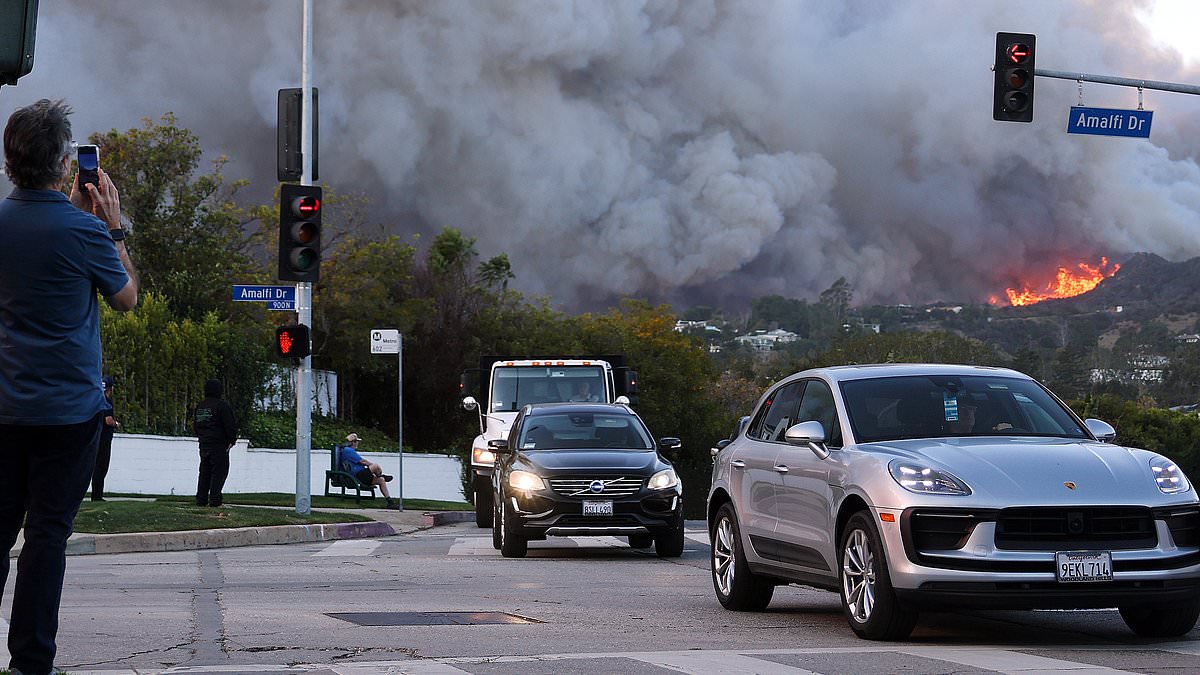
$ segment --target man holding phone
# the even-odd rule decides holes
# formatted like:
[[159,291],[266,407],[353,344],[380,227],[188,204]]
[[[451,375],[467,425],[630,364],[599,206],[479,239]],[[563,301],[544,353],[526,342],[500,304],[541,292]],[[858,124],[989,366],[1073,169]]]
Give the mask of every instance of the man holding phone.
[[18,561],[8,639],[11,669],[28,674],[53,673],[59,607],[65,570],[65,545],[92,473],[102,425],[101,354],[97,290],[116,311],[129,311],[137,304],[138,280],[123,239],[118,191],[108,176],[96,165],[97,183],[74,183],[69,200],[60,190],[70,173],[73,152],[69,107],[62,101],[41,100],[12,113],[3,132],[5,171],[16,187],[0,204],[0,230],[5,236],[0,251],[0,590],[8,578],[10,551],[23,525],[26,539]]

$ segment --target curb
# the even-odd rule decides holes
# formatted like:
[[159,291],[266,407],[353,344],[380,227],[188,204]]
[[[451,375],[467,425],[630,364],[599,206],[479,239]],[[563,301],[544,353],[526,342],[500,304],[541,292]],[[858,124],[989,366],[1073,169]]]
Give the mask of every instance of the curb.
[[463,522],[471,522],[475,520],[475,515],[474,511],[445,511],[443,512],[427,512],[422,514],[422,524],[427,527]]
[[66,555],[76,555],[175,551],[262,545],[302,543],[391,536],[397,534],[390,524],[377,521],[303,525],[292,525],[144,533],[106,534],[74,534],[67,542]]

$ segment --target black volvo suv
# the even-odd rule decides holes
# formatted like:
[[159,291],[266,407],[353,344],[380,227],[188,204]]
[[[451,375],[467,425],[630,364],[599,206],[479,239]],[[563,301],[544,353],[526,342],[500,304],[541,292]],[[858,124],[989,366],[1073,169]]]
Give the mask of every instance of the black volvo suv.
[[682,485],[671,463],[663,456],[678,451],[680,439],[668,437],[655,441],[641,419],[625,404],[558,403],[526,405],[513,423],[508,438],[488,442],[497,457],[493,479],[494,501],[493,544],[506,557],[525,557],[528,541],[554,536],[627,536],[631,547],[646,548],[653,545],[659,557],[679,557],[683,551]]

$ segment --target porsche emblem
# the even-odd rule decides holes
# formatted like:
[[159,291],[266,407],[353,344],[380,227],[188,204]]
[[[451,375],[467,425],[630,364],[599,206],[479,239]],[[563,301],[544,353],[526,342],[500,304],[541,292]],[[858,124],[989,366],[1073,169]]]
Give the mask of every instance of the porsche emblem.
[[1064,482],[1064,486],[1069,489],[1071,490],[1075,490],[1077,486],[1074,482]]

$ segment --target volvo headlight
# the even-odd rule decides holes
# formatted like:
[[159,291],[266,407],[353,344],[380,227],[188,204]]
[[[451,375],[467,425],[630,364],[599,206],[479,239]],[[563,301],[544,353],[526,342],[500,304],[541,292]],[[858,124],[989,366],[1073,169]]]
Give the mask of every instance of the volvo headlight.
[[1182,470],[1172,461],[1159,455],[1150,461],[1150,467],[1156,483],[1161,492],[1169,495],[1189,491],[1190,485]]
[[481,447],[473,448],[473,463],[483,465],[491,465],[495,463],[496,457],[494,452],[486,448]]
[[653,475],[648,482],[648,489],[664,489],[673,487],[677,485],[679,481],[677,475],[673,469],[665,469]]
[[921,463],[908,460],[893,460],[889,465],[889,471],[894,480],[900,485],[911,492],[922,494],[965,495],[971,494],[971,490],[968,485],[950,473]]
[[508,479],[508,483],[511,488],[522,490],[534,490],[543,489],[545,486],[543,479],[534,473],[519,470],[510,472]]

